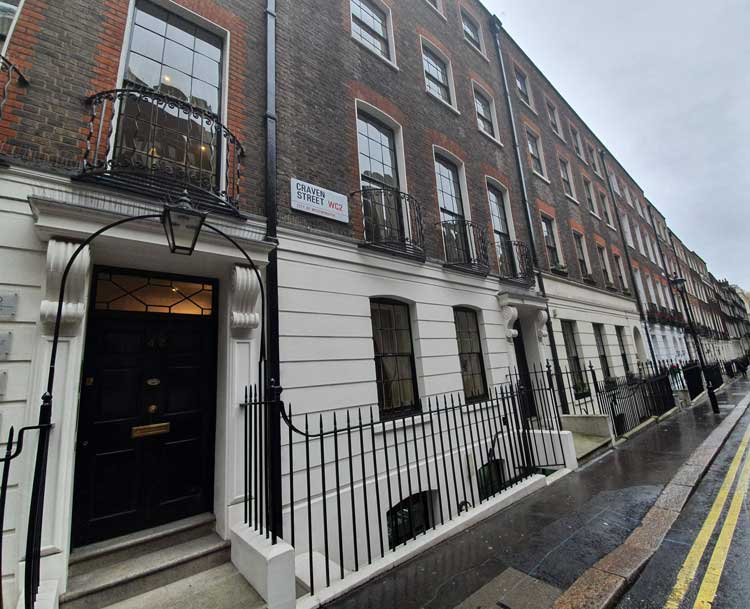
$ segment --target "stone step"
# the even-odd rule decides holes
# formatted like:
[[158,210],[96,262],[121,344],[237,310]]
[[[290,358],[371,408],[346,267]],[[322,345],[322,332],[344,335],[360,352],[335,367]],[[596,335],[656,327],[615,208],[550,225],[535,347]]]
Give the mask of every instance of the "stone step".
[[60,598],[60,609],[98,609],[167,585],[228,562],[230,557],[230,542],[223,540],[213,532],[207,535],[148,553],[135,556],[69,578],[68,589]]
[[231,563],[226,563],[159,588],[107,606],[106,609],[185,609],[189,608],[212,609],[262,609],[268,606]]
[[207,535],[214,531],[215,519],[211,513],[205,513],[163,525],[75,549],[71,554],[69,562],[69,577],[79,576],[94,570],[153,552]]

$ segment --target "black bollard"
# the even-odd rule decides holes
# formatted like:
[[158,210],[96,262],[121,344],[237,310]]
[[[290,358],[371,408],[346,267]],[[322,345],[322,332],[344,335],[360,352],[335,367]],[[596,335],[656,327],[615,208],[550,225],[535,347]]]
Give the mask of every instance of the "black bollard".
[[715,393],[713,387],[712,382],[708,380],[707,385],[707,391],[713,412],[718,414],[720,411]]

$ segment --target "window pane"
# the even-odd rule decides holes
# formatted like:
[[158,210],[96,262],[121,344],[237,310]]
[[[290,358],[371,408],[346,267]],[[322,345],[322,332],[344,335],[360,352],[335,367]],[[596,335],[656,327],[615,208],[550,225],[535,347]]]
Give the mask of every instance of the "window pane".
[[164,35],[166,29],[167,11],[147,2],[142,2],[137,5],[135,13],[135,23],[151,30],[159,34]]
[[438,200],[441,210],[441,220],[444,221],[460,217],[462,220],[464,215],[462,201],[458,170],[454,164],[440,157],[436,157],[435,164],[438,196]]
[[131,50],[159,61],[162,57],[164,45],[164,38],[153,32],[140,26],[136,25],[133,30],[131,46]]
[[125,79],[137,86],[147,88],[158,88],[160,83],[161,68],[160,64],[135,53],[131,53],[129,59]]
[[188,74],[192,71],[193,55],[191,50],[177,43],[167,39],[164,46],[164,57],[163,62],[167,65]]
[[218,86],[220,77],[219,68],[219,63],[200,54],[195,54],[192,71],[192,75],[214,86]]
[[222,42],[220,38],[202,29],[198,28],[196,32],[195,45],[195,51],[196,51],[218,62],[221,60],[221,56]]
[[194,46],[194,40],[195,26],[189,22],[173,14],[170,14],[166,32],[167,38],[180,43],[192,50]]

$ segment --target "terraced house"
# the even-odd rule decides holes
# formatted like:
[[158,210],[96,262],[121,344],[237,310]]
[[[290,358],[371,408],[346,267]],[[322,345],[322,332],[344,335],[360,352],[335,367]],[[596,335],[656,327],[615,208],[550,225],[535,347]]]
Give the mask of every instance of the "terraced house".
[[671,278],[685,277],[689,304],[712,358],[738,359],[749,344],[747,313],[736,290],[712,277],[701,258],[680,241],[634,179],[483,5],[475,0],[109,0],[99,3],[10,0],[0,6],[0,256],[0,433],[6,448],[2,502],[2,606],[49,607],[157,606],[151,592],[167,583],[275,607],[314,606],[563,474],[577,464],[576,433],[594,428],[607,442],[639,421],[607,405],[622,383],[659,385],[657,411],[674,400],[669,377],[658,362],[698,356],[685,331],[689,313]]

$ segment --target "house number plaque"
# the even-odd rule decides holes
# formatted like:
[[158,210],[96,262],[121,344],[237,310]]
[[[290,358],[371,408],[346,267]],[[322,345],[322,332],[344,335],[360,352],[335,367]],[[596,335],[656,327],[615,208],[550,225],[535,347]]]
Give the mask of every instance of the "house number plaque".
[[18,296],[16,293],[4,292],[0,292],[0,319],[12,319],[16,317]]

